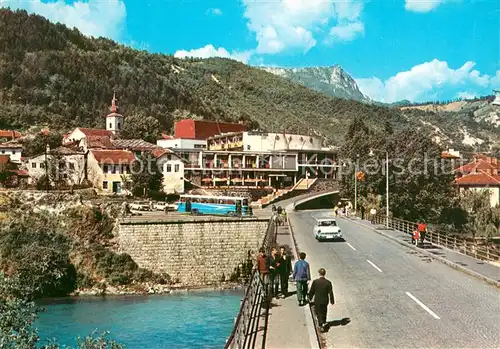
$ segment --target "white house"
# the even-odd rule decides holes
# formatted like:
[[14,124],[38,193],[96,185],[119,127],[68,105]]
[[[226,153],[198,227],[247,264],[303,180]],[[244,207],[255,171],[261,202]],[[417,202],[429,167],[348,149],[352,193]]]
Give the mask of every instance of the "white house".
[[[38,180],[41,177],[49,172],[59,180],[70,186],[81,184],[86,177],[85,168],[85,153],[65,147],[59,147],[53,150],[49,150],[46,157],[45,154],[42,154],[25,159],[25,166],[29,176],[28,184],[35,184]],[[55,156],[60,157],[60,162],[56,165],[53,159]],[[58,168],[46,170],[47,163],[50,166],[58,166]]]
[[207,144],[206,140],[193,139],[181,138],[166,137],[164,136],[162,140],[157,140],[157,146],[168,149],[205,149]]
[[23,149],[21,144],[14,140],[15,141],[3,142],[5,143],[0,143],[0,155],[9,155],[11,163],[19,164],[21,163],[22,149]]
[[157,160],[157,165],[162,169],[163,179],[163,191],[168,194],[180,193],[184,193],[184,163],[182,159],[177,155],[168,149],[157,149],[153,151],[153,153]]

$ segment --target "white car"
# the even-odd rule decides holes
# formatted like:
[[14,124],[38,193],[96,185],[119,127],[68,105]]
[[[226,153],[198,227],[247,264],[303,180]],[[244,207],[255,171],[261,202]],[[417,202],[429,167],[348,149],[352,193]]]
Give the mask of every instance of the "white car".
[[167,207],[168,204],[165,202],[154,202],[153,205],[153,209],[157,211],[165,211]]
[[343,240],[343,236],[340,228],[337,224],[336,220],[333,218],[317,218],[316,223],[313,229],[314,237],[315,235],[316,240],[320,241],[329,240]]
[[149,202],[144,201],[142,202],[133,202],[130,204],[130,208],[131,210],[140,211],[148,211],[150,210],[150,206]]

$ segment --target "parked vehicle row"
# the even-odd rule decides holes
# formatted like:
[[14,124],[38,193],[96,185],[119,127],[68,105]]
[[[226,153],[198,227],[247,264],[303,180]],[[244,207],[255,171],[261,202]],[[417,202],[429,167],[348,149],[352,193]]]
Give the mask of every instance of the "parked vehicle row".
[[131,210],[140,211],[176,211],[177,209],[177,205],[175,204],[171,204],[166,202],[152,201],[138,201],[130,203],[130,208]]

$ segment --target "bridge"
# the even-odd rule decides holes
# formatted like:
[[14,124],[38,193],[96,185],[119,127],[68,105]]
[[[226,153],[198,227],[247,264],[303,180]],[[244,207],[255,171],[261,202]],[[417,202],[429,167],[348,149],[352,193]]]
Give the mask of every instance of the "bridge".
[[[240,321],[225,348],[328,348],[332,347],[383,348],[406,347],[447,348],[470,347],[497,348],[500,341],[500,269],[498,251],[468,246],[466,242],[450,239],[438,233],[431,233],[432,242],[418,248],[411,245],[408,233],[414,223],[391,219],[387,228],[385,217],[378,217],[375,224],[356,217],[342,217],[336,218],[346,240],[342,242],[317,242],[312,234],[315,214],[330,214],[332,210],[293,210],[309,200],[336,195],[336,191],[304,197],[299,197],[280,203],[287,208],[289,225],[276,228],[270,241],[287,246],[296,258],[298,251],[306,252],[313,279],[317,277],[316,271],[323,266],[327,271],[326,277],[333,282],[336,304],[328,307],[328,331],[322,334],[317,328],[312,306],[299,307],[295,295],[282,299],[273,299],[269,306],[254,307],[254,316],[249,315],[246,322],[254,325],[245,329]],[[258,299],[255,293],[247,292],[247,306],[255,303],[263,305],[262,299]],[[288,291],[295,292],[294,284],[290,282]]]

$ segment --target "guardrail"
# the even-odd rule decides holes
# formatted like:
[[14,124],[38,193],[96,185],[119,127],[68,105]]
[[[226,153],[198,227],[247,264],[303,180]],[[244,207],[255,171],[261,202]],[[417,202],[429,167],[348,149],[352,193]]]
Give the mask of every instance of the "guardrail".
[[[428,227],[425,239],[434,245],[447,248],[477,259],[493,262],[497,262],[500,261],[500,252],[496,249],[485,239],[467,239],[463,237],[457,236],[443,230],[437,229],[429,229]],[[385,225],[391,228],[405,233],[411,235],[417,225],[417,223],[390,217],[388,218],[384,215],[377,215],[375,218],[375,223]]]
[[[267,291],[266,285],[263,284],[258,271],[254,270],[251,277],[241,304],[239,312],[235,320],[235,324],[232,333],[226,342],[225,349],[243,349],[259,347],[265,348],[265,343],[266,337],[270,303],[270,299],[266,297]],[[266,251],[269,255],[271,247],[276,243],[276,235],[278,224],[277,216],[273,215],[269,221],[266,234],[263,241],[262,246]],[[265,312],[265,322],[262,337],[262,343],[258,344],[257,340],[259,328],[259,322],[263,309]]]

